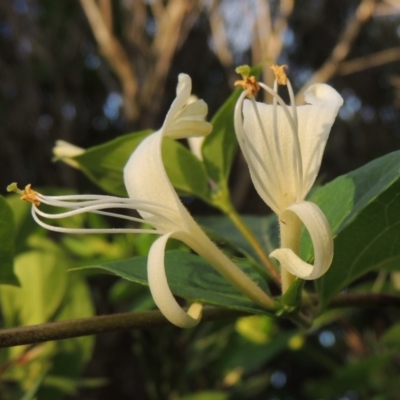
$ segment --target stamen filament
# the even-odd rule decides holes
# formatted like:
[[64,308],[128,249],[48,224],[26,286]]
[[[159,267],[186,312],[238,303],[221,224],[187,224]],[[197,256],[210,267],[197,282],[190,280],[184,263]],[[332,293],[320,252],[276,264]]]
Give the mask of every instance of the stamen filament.
[[159,230],[154,229],[128,228],[101,228],[97,229],[87,228],[71,228],[57,227],[47,224],[39,219],[37,215],[37,211],[33,206],[31,213],[33,218],[38,224],[46,229],[56,232],[65,233],[83,234],[106,233],[116,234],[121,233],[141,233],[156,234],[160,234]]
[[302,183],[303,171],[303,166],[300,142],[296,125],[294,119],[291,114],[288,107],[280,96],[273,90],[265,84],[260,82],[259,85],[266,91],[276,98],[277,102],[281,106],[290,125],[292,132],[294,140],[294,147],[293,151],[298,156],[292,158],[295,163],[297,159],[297,168],[293,168],[298,172],[298,181]]

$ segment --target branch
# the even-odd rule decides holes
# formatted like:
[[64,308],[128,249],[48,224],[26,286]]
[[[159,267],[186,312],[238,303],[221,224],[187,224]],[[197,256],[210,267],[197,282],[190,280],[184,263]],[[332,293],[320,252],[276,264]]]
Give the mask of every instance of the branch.
[[338,296],[332,300],[329,304],[329,308],[361,307],[374,307],[378,306],[395,307],[400,307],[400,296],[396,295],[380,293],[346,293]]
[[[162,315],[160,311],[156,310],[154,311],[146,311],[131,313],[124,313],[48,323],[44,324],[12,328],[0,330],[0,348],[39,343],[54,340],[58,340],[91,335],[108,332],[129,330],[136,329],[145,329],[169,325],[169,321]],[[363,307],[373,307],[380,306],[400,308],[400,295],[372,293],[349,293],[340,295],[333,299],[328,308]],[[203,310],[203,316],[202,321],[210,321],[235,318],[242,316],[249,315],[246,313],[227,309],[208,307]],[[317,296],[309,296],[313,301],[317,301]]]
[[354,42],[358,35],[362,27],[373,15],[376,5],[376,0],[362,0],[357,9],[354,16],[345,28],[340,37],[330,56],[327,60],[302,87],[296,96],[296,100],[300,99],[303,101],[305,90],[311,85],[316,82],[321,83],[328,81],[337,72],[339,65],[348,55]]
[[233,61],[233,56],[229,46],[227,36],[223,19],[221,15],[219,1],[213,0],[211,8],[209,14],[209,19],[212,37],[214,42],[215,48],[215,53],[222,65],[226,68],[232,67]]
[[337,75],[347,75],[362,71],[366,69],[375,67],[396,61],[400,60],[400,47],[396,47],[394,48],[388,49],[369,55],[361,57],[341,63],[338,68]]
[[[162,326],[171,324],[158,310],[130,313],[124,313],[63,321],[0,330],[0,348],[31,344],[44,342],[52,340],[57,340],[92,335],[102,333],[135,329],[145,329]],[[238,311],[219,308],[204,308],[203,311],[202,321],[209,321],[239,317],[248,314]]]
[[[128,57],[124,49],[108,27],[111,23],[110,21],[106,22],[95,0],[80,0],[83,9],[88,19],[94,36],[102,54],[107,60],[110,66],[121,82],[124,98],[124,108],[126,119],[133,121],[138,115],[138,111],[136,103],[136,97],[138,90],[138,85],[133,66]],[[106,3],[103,0],[103,8]]]
[[155,15],[157,22],[157,33],[152,45],[152,49],[156,58],[154,70],[146,77],[146,81],[142,91],[141,101],[143,102],[143,106],[149,109],[151,115],[159,108],[161,96],[155,94],[164,92],[165,80],[170,69],[174,55],[178,46],[179,40],[186,15],[189,9],[189,4],[187,0],[170,0],[162,11],[159,11],[159,16]]

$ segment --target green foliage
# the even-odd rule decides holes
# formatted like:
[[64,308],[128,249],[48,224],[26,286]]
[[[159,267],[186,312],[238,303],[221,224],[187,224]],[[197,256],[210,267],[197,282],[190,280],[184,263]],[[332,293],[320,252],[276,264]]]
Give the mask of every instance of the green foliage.
[[233,122],[234,108],[237,100],[241,93],[241,89],[236,89],[214,116],[211,122],[213,126],[213,130],[211,134],[206,137],[203,143],[202,152],[205,166],[209,177],[222,189],[226,190],[232,163],[238,147]]
[[[129,158],[132,153],[145,137],[146,137],[152,132],[147,130],[122,136],[104,144],[87,149],[84,153],[73,158],[77,162],[84,173],[96,184],[107,192],[114,195],[127,197],[127,193],[123,181],[123,169]],[[209,190],[206,172],[204,165],[184,146],[180,143],[166,137],[163,141],[162,151],[164,164],[168,175],[173,185],[179,192],[192,195],[201,198],[207,202],[209,195]]]
[[[344,287],[366,272],[375,269],[381,269],[395,262],[400,261],[400,238],[399,234],[400,212],[400,152],[394,152],[378,159],[354,171],[340,177],[328,184],[316,190],[310,199],[320,207],[328,219],[334,235],[335,254],[333,262],[327,273],[316,282],[317,290],[324,305]],[[310,260],[312,251],[310,243],[304,243],[303,250]]]
[[[259,307],[242,294],[221,276],[204,260],[198,256],[188,253],[174,250],[166,252],[165,257],[166,273],[172,292],[178,296],[190,300],[252,313],[261,313],[265,311]],[[147,285],[147,257],[136,257],[130,259],[117,261],[88,267],[82,267],[85,269],[97,269],[111,273],[131,281],[142,284]],[[264,281],[247,263],[241,261],[236,264],[241,267],[254,281],[266,291],[268,291]]]
[[125,196],[127,195],[123,181],[123,169],[133,150],[139,145],[141,141],[151,133],[150,129],[128,135],[122,136],[103,144],[88,149],[82,154],[73,158],[79,165],[86,176],[108,193],[119,196]]
[[16,232],[14,217],[11,209],[4,198],[0,196],[0,283],[11,285],[19,285],[18,279],[14,273],[13,268],[13,262],[15,243],[15,230]]

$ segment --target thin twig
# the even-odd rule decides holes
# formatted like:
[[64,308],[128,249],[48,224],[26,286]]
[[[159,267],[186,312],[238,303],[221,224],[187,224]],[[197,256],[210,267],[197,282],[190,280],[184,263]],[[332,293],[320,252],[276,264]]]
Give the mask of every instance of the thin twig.
[[326,61],[301,88],[296,97],[296,100],[303,101],[305,90],[315,82],[322,83],[327,81],[337,73],[340,64],[348,55],[354,42],[358,35],[362,27],[373,15],[376,5],[376,0],[362,0],[355,12],[354,16],[346,26],[339,39],[330,56]]
[[337,75],[347,75],[362,71],[371,68],[379,66],[400,60],[400,47],[396,47],[394,48],[388,49],[369,55],[361,57],[341,63],[338,68]]
[[215,48],[215,52],[221,63],[225,68],[231,67],[233,63],[233,56],[231,50],[230,50],[224,23],[220,10],[218,1],[214,0],[210,9],[209,16],[211,32]]
[[94,36],[99,46],[101,52],[108,62],[110,66],[121,82],[124,96],[124,109],[126,118],[131,121],[135,120],[138,115],[138,109],[136,103],[136,97],[138,90],[138,85],[134,68],[127,55],[124,49],[119,42],[108,28],[101,12],[95,0],[80,0],[83,9],[88,19]]

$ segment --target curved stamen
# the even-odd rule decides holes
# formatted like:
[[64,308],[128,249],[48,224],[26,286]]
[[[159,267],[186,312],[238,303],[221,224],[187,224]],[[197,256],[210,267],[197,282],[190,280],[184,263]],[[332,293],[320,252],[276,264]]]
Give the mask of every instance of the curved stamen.
[[[93,210],[99,210],[105,208],[113,208],[137,210],[143,211],[172,222],[176,221],[177,215],[175,210],[165,208],[157,203],[146,202],[145,205],[143,202],[135,201],[131,199],[127,199],[127,201],[121,201],[121,203],[107,203],[108,199],[74,203],[59,201],[54,201],[53,199],[47,198],[39,197],[41,203],[61,208],[78,209],[85,211],[94,212]],[[48,216],[47,218],[63,218],[64,214],[67,216],[70,215],[62,212],[57,214],[47,214],[50,215],[58,215],[58,217],[52,217]],[[118,214],[113,215],[119,218],[125,218],[125,216]]]
[[176,214],[168,216],[164,214],[159,214],[151,208],[143,207],[147,209],[142,209],[140,210],[145,211],[161,219],[161,222],[154,222],[149,219],[138,218],[116,213],[101,211],[103,209],[111,208],[128,209],[132,209],[132,205],[128,204],[102,203],[104,204],[100,204],[83,207],[75,208],[74,210],[65,212],[52,214],[46,213],[42,211],[36,207],[35,209],[37,214],[45,218],[52,219],[61,219],[81,214],[88,212],[105,215],[122,219],[143,223],[148,223],[156,228],[156,227],[164,222],[169,223],[176,227],[179,227],[176,222],[177,220]]
[[261,87],[275,98],[280,106],[281,106],[290,125],[294,140],[294,149],[293,147],[294,152],[297,157],[293,157],[293,162],[297,162],[297,168],[293,169],[297,171],[298,177],[297,175],[298,182],[302,182],[303,172],[303,165],[302,156],[299,138],[296,125],[294,119],[291,114],[288,107],[280,96],[273,90],[269,87],[263,83],[259,83],[260,87]]
[[[291,83],[289,79],[287,79],[287,86],[289,94],[291,108],[292,110],[292,116],[296,127],[297,137],[298,135],[299,130],[298,121],[298,114],[293,89]],[[303,182],[304,178],[303,173],[303,167],[299,172],[299,184],[298,193],[302,193],[303,189]],[[302,166],[302,156],[300,152],[301,162],[301,168]],[[300,150],[301,152],[301,147]]]
[[[265,146],[268,152],[270,160],[273,158],[271,152],[272,150],[268,144],[267,135],[260,117],[259,110],[253,97],[252,99],[252,103],[255,114],[263,136],[264,138]],[[268,166],[273,168],[266,168],[265,163],[261,164],[266,172],[270,169],[276,172],[272,175],[276,178],[271,177],[271,182],[276,186],[279,193],[283,193],[282,183],[280,179],[278,178],[280,174],[278,169],[276,169],[280,167],[272,163]],[[274,135],[278,136],[277,133],[277,126],[276,128],[277,119],[275,114],[273,118],[274,122]],[[281,165],[280,166],[283,171],[283,162],[279,148],[274,150],[278,152]],[[277,111],[274,107],[273,112]]]
[[92,233],[109,233],[113,234],[124,233],[142,233],[157,234],[164,233],[155,229],[151,229],[131,228],[133,229],[127,228],[108,228],[110,229],[102,228],[98,229],[88,228],[69,228],[57,227],[47,224],[39,219],[37,215],[37,209],[35,205],[31,210],[32,217],[38,224],[46,229],[56,232],[65,233],[83,234]]

